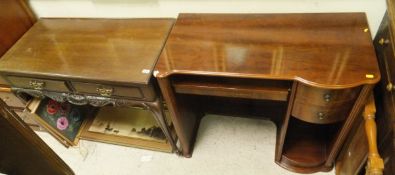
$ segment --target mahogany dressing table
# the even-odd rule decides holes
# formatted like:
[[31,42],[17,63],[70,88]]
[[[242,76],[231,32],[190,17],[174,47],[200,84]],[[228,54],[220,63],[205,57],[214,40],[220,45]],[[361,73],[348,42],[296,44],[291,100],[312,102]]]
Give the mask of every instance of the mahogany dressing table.
[[[78,122],[82,119],[82,124],[73,126],[65,124],[64,120],[59,121],[60,116],[55,126],[50,124],[52,120],[39,115],[33,114],[35,119],[62,143],[67,146],[78,144],[79,138],[119,144],[169,152],[176,151],[175,136],[171,131],[171,124],[166,118],[162,102],[157,92],[155,83],[152,78],[152,71],[165,41],[174,21],[173,19],[40,19],[9,49],[0,61],[0,73],[15,94],[28,103],[28,107],[33,113],[39,111],[42,100],[51,99],[59,103],[66,103],[75,106],[90,106],[91,112],[83,113],[87,116],[82,117],[74,113]],[[77,126],[81,128],[72,130],[73,138],[67,135],[68,128]],[[47,110],[55,109],[55,103],[48,101]],[[142,124],[149,127],[135,128],[135,124]],[[63,125],[70,126],[65,130],[59,127]],[[127,124],[133,124],[128,129]],[[72,123],[69,119],[67,123]]]
[[302,173],[308,173],[331,170],[335,160],[353,123],[360,113],[373,87],[381,79],[366,18],[363,13],[339,13],[337,14],[180,14],[170,34],[156,66],[154,73],[169,110],[172,122],[178,137],[183,156],[192,157],[193,144],[200,119],[206,113],[216,113],[270,118],[278,126],[275,159],[277,164],[291,171]]

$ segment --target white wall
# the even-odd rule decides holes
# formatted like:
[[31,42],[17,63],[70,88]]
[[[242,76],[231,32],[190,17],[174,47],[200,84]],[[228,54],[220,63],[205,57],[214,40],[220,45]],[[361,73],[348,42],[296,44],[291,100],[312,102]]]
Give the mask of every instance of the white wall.
[[148,17],[177,17],[177,14],[183,12],[199,12],[222,13],[291,13],[314,12],[366,12],[371,29],[372,34],[375,35],[386,9],[386,5],[385,0],[30,0],[31,6],[39,17],[90,17],[113,18]]

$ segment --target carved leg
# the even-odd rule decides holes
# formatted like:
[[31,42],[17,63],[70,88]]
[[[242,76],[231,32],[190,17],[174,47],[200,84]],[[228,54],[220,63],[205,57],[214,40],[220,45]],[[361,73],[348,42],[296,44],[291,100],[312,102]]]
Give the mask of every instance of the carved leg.
[[154,114],[154,117],[157,122],[160,126],[166,137],[169,141],[172,147],[173,151],[176,151],[178,154],[179,152],[179,151],[176,145],[175,140],[172,136],[166,121],[165,118],[165,114],[162,102],[161,102],[160,98],[158,98],[153,102],[146,102],[146,104],[151,112]]
[[369,150],[367,163],[366,168],[366,175],[382,175],[383,173],[384,165],[383,160],[380,156],[378,152],[377,145],[377,131],[376,124],[374,118],[375,120],[376,107],[375,109],[374,98],[372,94],[369,98],[364,110],[363,115],[365,122],[365,130],[368,142]]

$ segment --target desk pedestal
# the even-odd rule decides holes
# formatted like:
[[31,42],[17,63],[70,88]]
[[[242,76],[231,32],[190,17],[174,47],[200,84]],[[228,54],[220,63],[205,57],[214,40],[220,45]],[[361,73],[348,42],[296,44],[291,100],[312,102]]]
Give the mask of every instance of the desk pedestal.
[[[206,113],[212,113],[230,115],[239,115],[270,118],[278,127],[275,160],[277,164],[291,171],[302,173],[311,173],[321,171],[331,171],[334,161],[355,118],[360,112],[371,89],[370,85],[341,89],[327,89],[308,86],[298,82],[248,79],[221,77],[176,75],[165,78],[159,78],[158,81],[171,115],[174,126],[180,141],[182,154],[186,157],[192,157],[193,145],[200,119]],[[237,85],[233,82],[242,82]]]

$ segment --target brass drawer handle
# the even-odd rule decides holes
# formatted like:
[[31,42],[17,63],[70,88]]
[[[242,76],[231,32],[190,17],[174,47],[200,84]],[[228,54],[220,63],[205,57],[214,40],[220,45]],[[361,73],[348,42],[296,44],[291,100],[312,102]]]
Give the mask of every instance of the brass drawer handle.
[[325,117],[326,116],[325,113],[321,112],[318,112],[317,115],[320,120],[323,120]]
[[113,92],[113,88],[106,88],[100,87],[95,90],[102,96],[110,97],[111,96]]
[[386,87],[386,88],[388,92],[395,91],[395,87],[392,83],[388,83]]
[[327,94],[329,93],[325,94],[324,93],[323,99],[324,97],[325,102],[330,102],[332,97],[331,94]]
[[378,42],[379,44],[383,46],[389,44],[389,40],[387,39],[381,38]]
[[29,86],[36,90],[42,90],[44,87],[45,86],[45,82],[34,80],[32,80],[29,82]]

